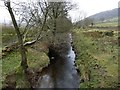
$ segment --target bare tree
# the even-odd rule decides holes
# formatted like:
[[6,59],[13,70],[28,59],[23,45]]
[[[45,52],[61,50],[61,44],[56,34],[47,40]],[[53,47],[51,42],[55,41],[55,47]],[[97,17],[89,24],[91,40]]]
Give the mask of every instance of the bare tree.
[[5,5],[7,8],[11,17],[15,30],[17,35],[20,48],[21,58],[21,65],[23,68],[23,70],[26,70],[28,68],[27,59],[26,52],[25,48],[23,44],[23,39],[22,34],[21,34],[16,20],[12,10],[10,0],[6,0],[8,1],[5,1]]
[[[60,20],[62,21],[63,19],[63,23],[65,19],[69,19],[67,18],[68,14],[68,11],[72,9],[74,5],[73,5],[69,2],[64,2],[66,1],[62,2],[51,2],[47,3],[50,5],[50,9],[49,7],[50,10],[48,14],[50,21],[51,22],[53,23],[49,26],[51,26],[51,29],[53,33],[54,36],[57,31],[57,25],[58,23],[56,23],[61,21]],[[60,26],[60,24],[59,22],[59,26]]]
[[[26,3],[28,2],[24,3],[19,3],[17,7],[17,9],[15,9],[15,12],[17,12],[17,17],[19,14],[20,18],[20,22],[23,23],[21,22],[25,23],[25,25],[24,30],[22,34],[23,34],[24,42],[25,40],[25,38],[28,32],[30,31],[27,31],[31,28],[33,29],[34,27],[34,33],[36,30],[36,34],[38,34],[34,36],[36,36],[36,39],[32,41],[29,42],[33,43],[31,42],[36,42],[38,40],[42,37],[42,32],[43,32],[46,25],[47,17],[48,17],[49,7],[46,1],[42,2],[42,1],[40,2],[32,2]],[[23,29],[23,24],[22,27]],[[26,43],[28,43],[27,41]]]

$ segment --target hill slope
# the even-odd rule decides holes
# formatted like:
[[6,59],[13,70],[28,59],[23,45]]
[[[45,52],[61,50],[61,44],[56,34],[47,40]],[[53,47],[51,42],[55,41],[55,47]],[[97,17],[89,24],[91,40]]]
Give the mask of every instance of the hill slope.
[[90,18],[94,18],[95,21],[102,21],[111,19],[113,22],[114,20],[117,21],[118,15],[118,8],[116,8],[114,9],[105,11],[95,14],[91,16],[88,17]]

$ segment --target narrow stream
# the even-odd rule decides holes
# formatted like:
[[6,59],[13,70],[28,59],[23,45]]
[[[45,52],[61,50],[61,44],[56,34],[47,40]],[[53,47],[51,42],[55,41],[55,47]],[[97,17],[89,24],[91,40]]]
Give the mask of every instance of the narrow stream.
[[[74,89],[79,87],[79,79],[80,81],[79,76],[77,70],[76,71],[74,63],[75,59],[75,54],[73,50],[72,51],[72,47],[70,43],[69,46],[68,44],[69,49],[68,53],[64,53],[63,51],[63,54],[61,56],[55,57],[54,61],[49,64],[49,66],[43,69],[42,74],[38,81],[38,85],[35,87],[40,88],[74,88]],[[69,40],[71,43],[71,34],[69,34]]]

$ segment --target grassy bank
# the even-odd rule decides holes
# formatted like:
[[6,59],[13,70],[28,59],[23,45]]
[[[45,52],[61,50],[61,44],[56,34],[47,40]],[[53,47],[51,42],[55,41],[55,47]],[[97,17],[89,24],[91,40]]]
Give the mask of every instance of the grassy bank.
[[77,67],[80,71],[80,80],[81,78],[80,88],[92,88],[90,87],[96,88],[100,87],[101,88],[113,88],[118,86],[118,49],[119,47],[117,45],[117,31],[114,31],[112,36],[111,34],[109,37],[109,35],[105,33],[110,31],[104,30],[99,30],[101,31],[95,30],[84,30],[77,29],[73,30],[73,39],[74,45],[76,52],[77,55],[75,64],[76,62]]
[[[20,68],[21,56],[18,49],[16,49],[14,50],[10,52],[9,51],[7,55],[2,58],[2,78],[0,78],[1,79],[2,79],[3,86],[2,87],[8,86],[6,85],[8,84],[13,87],[15,86],[17,88],[29,88],[30,86],[30,84],[26,78],[23,72],[21,66]],[[47,55],[48,51],[48,49],[45,43],[41,41],[41,42],[39,41],[34,44],[29,46],[26,46],[26,50],[28,62],[27,61],[29,68],[29,70],[32,71],[31,73],[38,71],[41,71],[43,67],[46,67],[49,63],[49,59]],[[2,45],[1,49],[4,49],[6,45],[7,46],[10,46],[17,41],[17,37],[14,29],[12,26],[2,26]],[[26,39],[27,40],[31,41],[36,35],[35,35],[36,33],[35,29],[33,33],[33,30],[29,30],[29,34],[28,32]],[[32,76],[28,77],[30,78],[31,77],[32,79]]]
[[[2,75],[3,87],[5,87],[7,82],[8,83],[16,82],[16,88],[28,88],[30,87],[29,83],[25,77],[22,70],[20,66],[20,61],[21,59],[20,54],[18,50],[15,50],[11,52],[6,56],[2,59]],[[25,48],[27,48],[27,49],[26,53],[27,51],[28,65],[30,70],[36,71],[38,71],[36,70],[41,71],[43,67],[46,67],[49,63],[49,59],[47,55],[46,54],[48,50],[45,48],[44,48],[45,46],[41,43],[37,43],[33,45]],[[35,49],[38,48],[37,50]],[[5,79],[6,78],[8,79]]]
[[[61,52],[62,52],[63,49],[60,49],[66,46],[62,46],[66,44],[68,40],[67,39],[68,33],[66,32],[60,32],[56,34],[58,35],[53,36],[52,32],[42,32],[41,36],[43,37],[33,45],[26,46],[26,50],[28,62],[29,69],[28,69],[30,74],[29,78],[31,78],[32,84],[34,84],[36,83],[35,80],[39,72],[40,73],[42,69],[42,68],[47,66],[49,63],[49,59],[47,55],[49,51],[49,49],[48,51],[49,46],[54,46],[51,48],[56,48],[56,51]],[[14,49],[16,50],[6,53],[2,60],[2,75],[3,87],[7,86],[7,84],[11,84],[11,88],[12,87],[16,86],[16,88],[26,88],[30,87],[29,83],[26,78],[23,72],[21,67],[20,66],[21,54],[20,56],[19,50]],[[5,49],[6,46],[10,46],[17,41],[17,38],[13,27],[2,26],[2,41],[3,39],[2,49]],[[29,31],[26,37],[26,41],[30,41],[33,40],[34,37],[35,39],[38,32],[36,34],[36,30],[29,30]],[[67,49],[66,47],[64,51],[67,51],[68,47]]]

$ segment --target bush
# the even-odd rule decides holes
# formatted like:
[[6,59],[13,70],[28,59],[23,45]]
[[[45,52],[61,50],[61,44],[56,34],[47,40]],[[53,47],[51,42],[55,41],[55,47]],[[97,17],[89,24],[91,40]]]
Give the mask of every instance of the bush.
[[108,36],[112,36],[111,37],[114,35],[113,31],[108,32],[110,31],[106,32],[104,32],[104,35]]

